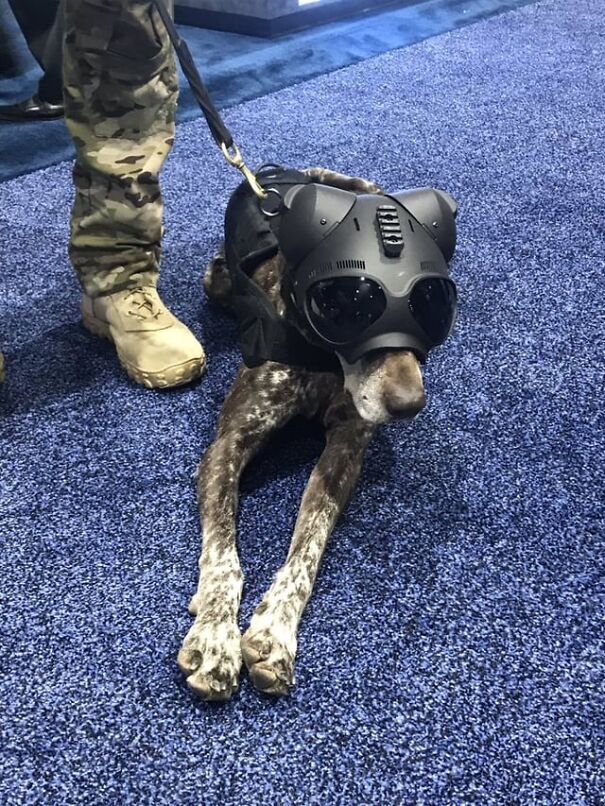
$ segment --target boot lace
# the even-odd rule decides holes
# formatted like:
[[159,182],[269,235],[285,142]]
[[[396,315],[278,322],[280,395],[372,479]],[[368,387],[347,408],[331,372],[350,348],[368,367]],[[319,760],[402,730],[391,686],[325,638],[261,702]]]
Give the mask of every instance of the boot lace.
[[162,307],[157,300],[148,291],[143,288],[134,288],[126,294],[125,299],[129,304],[128,315],[136,318],[140,320],[158,319],[163,313]]

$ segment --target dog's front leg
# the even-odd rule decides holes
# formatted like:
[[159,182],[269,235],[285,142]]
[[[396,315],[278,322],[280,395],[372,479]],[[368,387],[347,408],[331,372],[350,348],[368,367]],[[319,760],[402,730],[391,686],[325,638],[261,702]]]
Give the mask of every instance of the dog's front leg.
[[304,494],[287,559],[256,611],[242,641],[243,657],[255,686],[266,694],[285,695],[295,683],[294,670],[298,626],[305,606],[310,596],[322,556],[329,536],[339,516],[345,507],[356,484],[362,464],[364,453],[375,429],[357,418],[333,427],[327,432],[327,445],[311,476]]
[[203,547],[199,562],[200,573],[198,590],[191,600],[188,611],[197,617],[184,641],[178,657],[179,666],[187,676],[187,684],[204,699],[215,700],[229,699],[238,688],[239,674],[241,666],[240,633],[237,622],[237,617],[243,585],[243,577],[236,546],[235,522],[237,503],[237,489],[243,458],[238,452],[236,440],[229,434],[224,434],[210,446],[201,464],[198,482],[198,491],[203,534]]
[[241,665],[241,636],[237,620],[243,584],[243,576],[236,547],[236,517],[240,476],[245,466],[273,431],[297,413],[298,399],[294,372],[268,364],[255,370],[242,369],[221,411],[216,439],[206,452],[200,467],[198,490],[203,536],[203,548],[199,563],[200,573],[198,590],[191,601],[190,612],[197,617],[184,641],[178,657],[179,667],[187,675],[187,684],[205,700],[226,700],[237,690]]

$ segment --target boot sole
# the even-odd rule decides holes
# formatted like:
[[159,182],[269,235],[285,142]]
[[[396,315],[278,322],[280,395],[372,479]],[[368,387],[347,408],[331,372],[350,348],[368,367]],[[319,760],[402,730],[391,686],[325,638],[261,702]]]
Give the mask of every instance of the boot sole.
[[[153,373],[145,372],[128,362],[120,353],[116,346],[116,351],[121,365],[133,381],[148,388],[168,388],[187,384],[200,377],[205,369],[206,363],[205,357],[194,359],[174,367],[170,367],[160,373]],[[109,325],[82,311],[83,323],[86,329],[93,334],[106,339],[115,345]]]

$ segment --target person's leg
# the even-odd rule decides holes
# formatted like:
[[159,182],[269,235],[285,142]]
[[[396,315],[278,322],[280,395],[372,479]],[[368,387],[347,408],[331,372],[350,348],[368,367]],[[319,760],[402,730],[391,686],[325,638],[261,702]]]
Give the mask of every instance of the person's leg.
[[43,68],[43,56],[48,36],[56,18],[59,0],[9,0],[9,4],[32,54]]
[[57,118],[63,115],[61,60],[62,62],[63,15],[59,0],[9,0],[13,14],[26,40],[30,50],[42,68],[44,72],[38,83],[38,91],[31,96],[21,101],[0,105],[0,121],[40,120]]
[[174,54],[160,17],[149,1],[140,0],[66,0],[64,67],[65,120],[77,150],[74,172],[75,198],[72,214],[69,254],[84,292],[83,305],[84,323],[93,331],[113,339],[122,363],[133,379],[153,387],[187,382],[200,374],[205,363],[202,347],[188,330],[165,309],[155,290],[158,278],[163,208],[158,175],[173,143],[178,86]]
[[19,70],[19,53],[14,32],[16,27],[14,23],[12,12],[0,1],[0,78],[5,78],[12,77],[18,74]]
[[71,222],[70,256],[84,290],[90,297],[131,287],[156,285],[159,265],[163,207],[159,183],[159,172],[171,148],[175,133],[175,117],[178,88],[173,53],[161,30],[161,20],[151,14],[151,3],[123,0],[68,0],[66,7],[66,31],[64,69],[66,125],[72,136],[76,150],[74,174],[76,193]]
[[53,104],[63,104],[63,80],[62,71],[64,28],[64,1],[60,1],[53,24],[48,33],[43,53],[41,57],[44,73],[38,84],[38,96],[40,100]]

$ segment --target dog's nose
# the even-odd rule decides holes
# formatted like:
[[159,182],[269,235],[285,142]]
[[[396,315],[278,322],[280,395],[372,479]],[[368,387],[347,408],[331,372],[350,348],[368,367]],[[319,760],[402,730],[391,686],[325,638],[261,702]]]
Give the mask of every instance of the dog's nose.
[[394,418],[399,419],[407,419],[415,417],[426,405],[426,398],[423,391],[408,393],[394,391],[385,396],[385,406],[389,415]]

